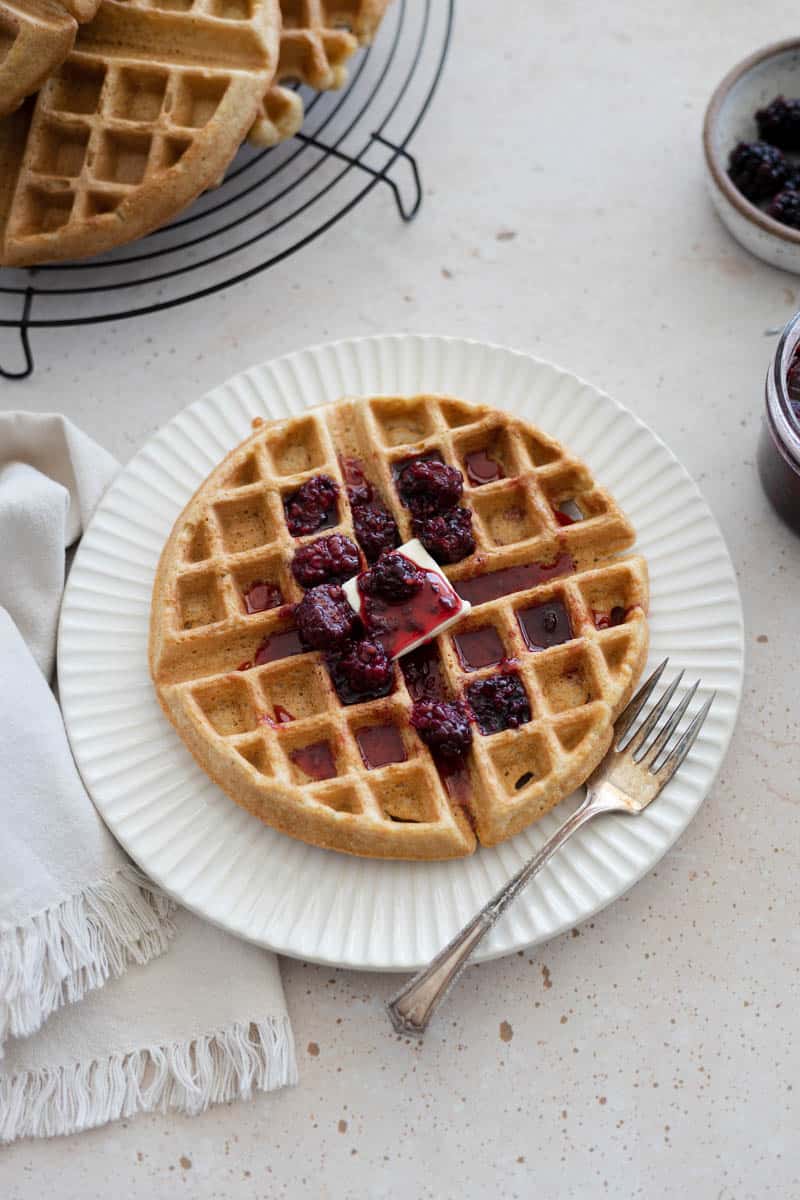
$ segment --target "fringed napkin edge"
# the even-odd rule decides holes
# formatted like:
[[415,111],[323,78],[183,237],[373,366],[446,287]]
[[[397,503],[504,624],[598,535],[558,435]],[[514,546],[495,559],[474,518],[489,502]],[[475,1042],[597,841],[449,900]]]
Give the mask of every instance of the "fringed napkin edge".
[[[26,1037],[36,1032],[53,1012],[123,973],[131,963],[143,964],[163,953],[175,931],[171,916],[176,906],[132,864],[125,864],[110,876],[36,914],[17,926],[0,926],[0,1062],[7,1037]],[[3,1115],[5,1097],[0,1082],[0,1121]]]
[[73,1063],[0,1078],[0,1142],[9,1142],[21,1137],[66,1135],[146,1112],[174,1110],[193,1116],[218,1103],[250,1098],[254,1091],[269,1091],[298,1082],[293,1035],[288,1016],[246,1024],[238,1023],[183,1042],[149,1047],[87,1063]]

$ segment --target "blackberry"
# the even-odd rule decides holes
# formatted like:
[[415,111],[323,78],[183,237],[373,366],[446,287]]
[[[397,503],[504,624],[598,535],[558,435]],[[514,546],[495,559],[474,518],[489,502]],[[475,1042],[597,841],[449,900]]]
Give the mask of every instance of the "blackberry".
[[347,494],[352,513],[355,535],[369,564],[374,563],[383,552],[394,549],[400,542],[399,532],[395,521],[371,483],[365,476],[359,461],[354,459],[343,459],[342,465],[347,483]]
[[492,734],[508,728],[515,728],[530,721],[531,715],[528,698],[519,676],[513,673],[489,677],[473,683],[467,690],[467,699],[483,735]]
[[357,627],[358,618],[348,602],[342,589],[337,585],[323,585],[311,589],[295,607],[295,618],[302,642],[310,649],[327,650],[344,645],[353,635]]
[[373,563],[385,552],[396,548],[400,542],[399,530],[393,516],[374,495],[369,503],[356,503],[350,493],[352,489],[348,489],[353,518],[354,532],[368,562]]
[[337,483],[326,475],[319,475],[308,480],[294,493],[285,499],[284,506],[287,524],[291,534],[296,537],[303,536],[314,532],[324,525],[333,523],[339,487]]
[[394,677],[392,663],[381,643],[367,639],[362,639],[350,643],[338,653],[328,655],[327,664],[336,692],[345,705],[385,696],[392,688]]
[[770,198],[780,191],[787,179],[789,168],[781,151],[765,142],[758,141],[750,143],[740,142],[731,153],[728,166],[728,172],[732,181],[742,194],[754,202]]
[[784,150],[800,150],[800,100],[794,99],[787,100],[783,95],[779,95],[766,107],[757,111],[755,115],[760,139]]
[[457,507],[441,516],[414,519],[412,525],[414,534],[420,540],[427,551],[441,564],[448,564],[458,562],[472,553],[476,547],[472,527],[472,512],[462,507]]
[[341,534],[335,533],[318,539],[298,549],[295,554],[292,563],[292,572],[299,585],[307,589],[326,583],[341,583],[358,573],[361,564],[358,549],[350,539]]
[[463,491],[463,477],[459,470],[437,460],[422,459],[411,462],[400,471],[397,480],[397,485],[402,501],[416,517],[426,517],[443,513],[457,505]]
[[375,500],[375,493],[371,484],[363,478],[359,481],[348,485],[347,490],[348,499],[352,507],[363,507],[368,506]]
[[429,642],[402,656],[399,661],[405,682],[412,699],[443,699],[446,694],[439,653],[435,643]]
[[434,754],[449,761],[460,760],[466,755],[472,740],[472,732],[466,708],[459,702],[449,702],[430,700],[419,700],[412,706],[411,723],[425,743]]
[[409,559],[402,554],[392,553],[384,553],[366,575],[363,582],[364,588],[368,593],[389,601],[402,602],[421,590],[425,580],[424,573]]
[[774,219],[792,228],[800,229],[800,191],[793,188],[784,188],[771,201],[766,210],[767,214]]

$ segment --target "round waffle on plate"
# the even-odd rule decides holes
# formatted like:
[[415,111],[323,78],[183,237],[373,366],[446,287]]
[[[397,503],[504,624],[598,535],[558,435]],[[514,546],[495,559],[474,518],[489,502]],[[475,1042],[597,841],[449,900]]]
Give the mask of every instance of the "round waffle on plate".
[[[202,767],[237,802],[274,828],[320,846],[378,858],[450,859],[502,841],[543,815],[585,780],[610,745],[613,719],[625,703],[643,666],[647,649],[647,569],[642,557],[620,555],[634,542],[634,531],[611,497],[596,485],[586,467],[545,434],[504,412],[443,396],[385,397],[339,401],[285,421],[262,424],[210,474],[178,519],[161,556],[153,593],[150,642],[151,673],[164,711]],[[397,487],[406,463],[434,458],[461,470],[465,481],[458,504],[471,512],[474,550],[443,568],[457,592],[473,606],[468,616],[433,642],[395,663],[389,693],[372,699],[342,686],[329,652],[304,649],[292,609],[305,595],[291,568],[297,549],[338,532],[375,553],[364,532],[363,505],[393,517],[402,544],[420,532]],[[460,703],[471,717],[472,743],[461,763],[435,758],[412,724],[413,705],[420,699]],[[297,523],[299,489],[322,476],[335,483],[333,503]]]

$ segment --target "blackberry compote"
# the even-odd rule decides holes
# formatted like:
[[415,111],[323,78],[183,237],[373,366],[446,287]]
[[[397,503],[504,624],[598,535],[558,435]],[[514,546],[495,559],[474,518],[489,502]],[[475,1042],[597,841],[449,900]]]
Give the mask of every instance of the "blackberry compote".
[[319,475],[307,480],[299,489],[284,500],[284,508],[287,525],[291,534],[297,538],[315,532],[321,528],[335,524],[337,517],[337,499],[339,491],[339,485],[327,475]]
[[401,499],[415,517],[432,517],[443,513],[457,506],[463,491],[463,478],[459,470],[436,459],[422,458],[408,462],[397,474],[397,486]]
[[389,656],[393,658],[407,653],[452,625],[460,616],[469,612],[469,606],[459,597],[442,571],[419,543],[412,540],[396,551],[381,557],[376,564],[345,584],[343,589],[353,609],[359,616],[368,636],[380,641]]
[[464,705],[459,702],[451,702],[424,699],[416,701],[412,709],[411,724],[434,755],[450,763],[457,762],[465,756],[471,746],[472,734],[468,713]]
[[361,563],[360,556],[357,548],[351,540],[342,534],[335,533],[318,539],[299,548],[295,553],[292,563],[292,572],[299,585],[307,589],[326,583],[342,583],[359,571]]
[[310,590],[295,607],[295,618],[301,639],[307,648],[319,650],[330,650],[342,646],[352,638],[359,625],[358,618],[346,598],[342,588],[337,585],[321,585]]
[[435,560],[441,564],[450,564],[458,562],[472,554],[475,548],[475,542],[472,526],[472,511],[463,507],[457,507],[442,515],[414,518],[412,524],[414,534]]
[[360,463],[353,459],[345,459],[342,464],[347,486],[347,494],[352,513],[355,535],[368,563],[373,563],[385,552],[396,548],[400,541],[399,531],[394,518],[370,481],[366,479]]
[[388,694],[392,689],[394,678],[392,664],[381,643],[365,638],[346,644],[340,652],[329,654],[326,661],[331,678],[340,700],[347,705],[379,698]]
[[402,553],[384,553],[364,577],[362,584],[364,590],[367,594],[392,602],[402,602],[419,592],[425,583],[425,573]]
[[515,728],[532,720],[528,698],[518,674],[511,672],[489,677],[475,682],[467,688],[467,699],[480,729],[485,736],[510,728]]

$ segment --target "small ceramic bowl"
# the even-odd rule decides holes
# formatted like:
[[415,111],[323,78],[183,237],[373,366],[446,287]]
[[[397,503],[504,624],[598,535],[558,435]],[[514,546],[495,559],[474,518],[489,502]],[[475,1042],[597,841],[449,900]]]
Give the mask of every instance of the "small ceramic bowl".
[[711,198],[722,221],[734,237],[750,252],[764,261],[789,271],[800,273],[800,232],[774,220],[743,196],[728,177],[727,168],[729,154],[739,141],[754,141],[758,135],[753,113],[781,93],[790,99],[800,97],[800,39],[791,39],[765,47],[744,59],[725,76],[712,95],[704,119],[703,140],[707,179]]

